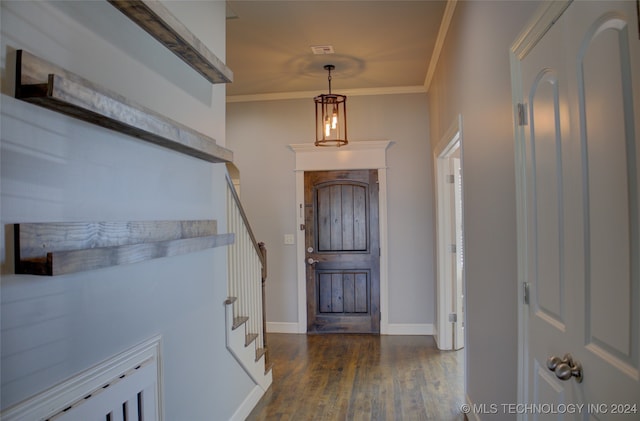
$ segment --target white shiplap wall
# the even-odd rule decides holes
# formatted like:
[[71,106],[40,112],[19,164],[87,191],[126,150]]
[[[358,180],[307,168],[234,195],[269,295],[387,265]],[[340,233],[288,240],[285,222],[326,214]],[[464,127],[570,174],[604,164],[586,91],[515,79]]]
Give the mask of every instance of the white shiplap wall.
[[[1,1],[1,64],[2,72],[0,169],[1,173],[1,342],[1,406],[2,410],[136,344],[156,335],[162,335],[165,419],[229,419],[250,392],[253,384],[224,348],[224,300],[226,296],[226,249],[221,247],[187,255],[51,278],[13,274],[12,224],[22,222],[199,219],[217,219],[221,228],[225,226],[225,194],[224,165],[202,161],[13,99],[15,49],[25,49],[143,105],[213,137],[224,146],[224,86],[213,86],[105,1],[64,2]],[[224,59],[224,2],[179,1],[167,5],[219,57]]]

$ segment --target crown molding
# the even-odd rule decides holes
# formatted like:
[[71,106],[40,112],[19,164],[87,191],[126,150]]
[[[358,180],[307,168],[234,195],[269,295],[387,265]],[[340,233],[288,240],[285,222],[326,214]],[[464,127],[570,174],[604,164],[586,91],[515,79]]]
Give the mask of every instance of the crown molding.
[[455,9],[458,0],[448,0],[445,9],[432,54],[424,84],[425,91],[428,91],[437,67],[438,61],[443,48],[446,37]]
[[[316,91],[300,91],[296,92],[291,92],[273,93],[246,95],[235,95],[226,97],[226,103],[251,102],[282,100],[301,99],[308,99],[316,96],[320,93]],[[422,85],[404,86],[393,87],[371,88],[352,89],[340,90],[340,94],[353,97],[358,96],[384,95],[407,94],[426,94],[426,88]]]

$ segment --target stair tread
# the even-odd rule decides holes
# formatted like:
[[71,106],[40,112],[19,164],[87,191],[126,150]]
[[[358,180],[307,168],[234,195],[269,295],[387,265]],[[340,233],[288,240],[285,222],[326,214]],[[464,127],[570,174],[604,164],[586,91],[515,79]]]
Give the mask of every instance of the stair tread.
[[271,371],[273,367],[273,363],[269,363],[265,365],[265,372],[264,370],[265,375],[269,373],[269,371]]
[[243,316],[239,317],[235,317],[233,322],[232,329],[234,330],[236,329],[245,323],[249,320],[249,317]]
[[256,356],[255,360],[258,361],[261,357],[265,355],[267,351],[266,348],[257,348],[256,351]]
[[245,346],[249,346],[252,342],[258,338],[258,334],[256,333],[247,333],[245,337]]

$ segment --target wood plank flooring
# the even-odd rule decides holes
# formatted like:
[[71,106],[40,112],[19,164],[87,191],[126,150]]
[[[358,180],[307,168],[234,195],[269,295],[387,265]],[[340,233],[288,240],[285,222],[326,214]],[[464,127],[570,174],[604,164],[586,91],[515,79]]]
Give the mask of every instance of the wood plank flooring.
[[273,383],[246,420],[293,420],[297,421],[374,420],[436,420],[441,421],[464,420],[459,407],[464,402],[463,371],[463,351],[438,351],[431,336],[387,336],[343,334],[308,335],[300,334],[268,334],[267,338],[273,369]]

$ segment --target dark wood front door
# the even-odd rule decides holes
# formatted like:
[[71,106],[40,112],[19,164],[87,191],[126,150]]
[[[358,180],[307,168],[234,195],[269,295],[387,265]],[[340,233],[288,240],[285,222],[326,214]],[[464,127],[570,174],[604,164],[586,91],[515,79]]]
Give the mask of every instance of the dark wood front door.
[[380,305],[379,264],[380,256],[379,239],[377,170],[351,170],[347,171],[322,171],[305,173],[305,201],[307,317],[308,333],[337,332],[380,333]]

